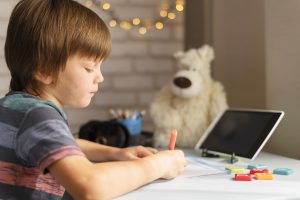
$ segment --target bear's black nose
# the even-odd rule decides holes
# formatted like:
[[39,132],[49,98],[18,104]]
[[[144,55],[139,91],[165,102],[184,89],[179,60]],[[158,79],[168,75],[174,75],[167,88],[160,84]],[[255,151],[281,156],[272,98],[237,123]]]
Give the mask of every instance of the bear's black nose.
[[191,81],[187,78],[183,77],[176,77],[173,81],[175,85],[181,88],[187,88],[191,86],[192,85]]

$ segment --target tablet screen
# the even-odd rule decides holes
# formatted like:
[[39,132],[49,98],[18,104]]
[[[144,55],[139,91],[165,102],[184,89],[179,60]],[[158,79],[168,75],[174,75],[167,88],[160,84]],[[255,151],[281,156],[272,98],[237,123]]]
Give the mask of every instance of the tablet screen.
[[233,152],[238,156],[248,158],[253,158],[263,146],[271,135],[275,128],[284,114],[280,111],[263,111],[241,110],[227,110],[222,114],[220,118],[213,123],[206,134],[206,138],[201,143],[198,148],[210,150],[227,154],[232,154]]

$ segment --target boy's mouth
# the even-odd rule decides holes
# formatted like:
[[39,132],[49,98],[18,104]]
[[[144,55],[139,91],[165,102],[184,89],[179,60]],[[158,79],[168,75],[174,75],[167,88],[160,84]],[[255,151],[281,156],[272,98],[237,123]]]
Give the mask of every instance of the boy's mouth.
[[91,95],[95,95],[97,93],[95,92],[90,92]]

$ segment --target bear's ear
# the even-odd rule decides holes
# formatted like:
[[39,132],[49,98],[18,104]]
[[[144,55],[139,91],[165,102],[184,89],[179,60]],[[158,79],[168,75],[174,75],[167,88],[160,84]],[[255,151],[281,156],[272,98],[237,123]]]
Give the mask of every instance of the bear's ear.
[[214,58],[214,52],[213,48],[208,45],[206,45],[202,46],[202,47],[198,49],[198,53],[202,59],[206,60],[209,64]]
[[179,59],[183,57],[184,53],[183,51],[179,51],[177,52],[173,55],[175,59]]

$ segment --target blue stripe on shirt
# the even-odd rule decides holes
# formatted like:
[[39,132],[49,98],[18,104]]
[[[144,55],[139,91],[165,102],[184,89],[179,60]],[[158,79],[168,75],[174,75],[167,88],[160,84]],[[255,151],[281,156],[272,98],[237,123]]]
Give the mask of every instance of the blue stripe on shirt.
[[27,113],[23,120],[18,134],[19,136],[26,132],[27,128],[31,128],[36,125],[45,121],[45,120],[49,120],[54,119],[52,120],[62,121],[63,123],[67,123],[66,122],[63,118],[57,111],[52,108],[48,107],[38,107],[40,108],[36,108]]
[[40,123],[28,129],[22,134],[17,137],[17,141],[16,150],[17,155],[25,161],[29,162],[33,164],[38,165],[38,161],[42,158],[39,157],[46,154],[45,153],[49,152],[57,148],[68,145],[77,146],[72,135],[69,130],[68,126],[62,121],[58,120],[55,120],[47,120]]

